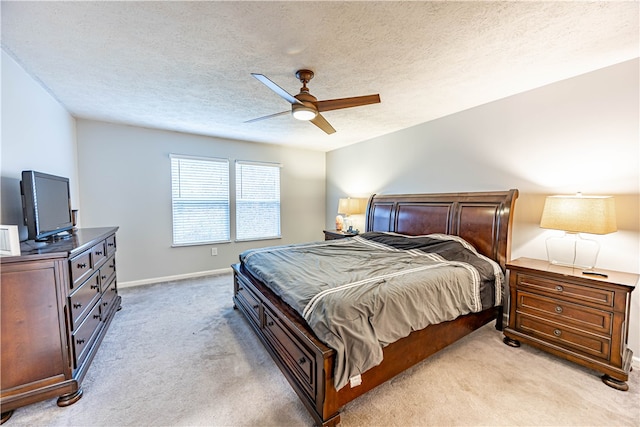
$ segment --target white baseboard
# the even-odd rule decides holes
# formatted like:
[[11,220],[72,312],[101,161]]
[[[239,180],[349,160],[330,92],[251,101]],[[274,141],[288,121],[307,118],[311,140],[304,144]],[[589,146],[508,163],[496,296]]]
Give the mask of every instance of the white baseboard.
[[123,282],[118,282],[118,288],[125,288],[158,283],[170,281],[186,279],[206,276],[213,275],[217,275],[228,274],[232,271],[230,267],[221,269],[197,272],[170,276],[158,277],[147,279]]
[[636,356],[632,357],[632,368],[637,369],[635,370],[640,370],[640,357]]

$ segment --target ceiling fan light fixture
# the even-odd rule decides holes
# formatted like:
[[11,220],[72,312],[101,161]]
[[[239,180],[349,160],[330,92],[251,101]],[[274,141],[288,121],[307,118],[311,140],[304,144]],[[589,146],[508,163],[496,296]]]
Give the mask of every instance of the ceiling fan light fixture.
[[292,107],[292,114],[294,118],[304,121],[308,121],[314,119],[317,115],[317,111],[312,107],[304,105],[298,104],[293,104]]

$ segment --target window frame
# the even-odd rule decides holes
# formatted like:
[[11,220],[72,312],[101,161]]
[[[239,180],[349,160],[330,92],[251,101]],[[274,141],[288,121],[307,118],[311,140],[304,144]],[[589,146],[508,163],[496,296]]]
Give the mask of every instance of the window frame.
[[[224,158],[199,156],[176,154],[172,153],[169,155],[170,161],[171,191],[172,241],[171,247],[176,247],[199,246],[231,242],[231,203],[232,205],[231,194],[230,159]],[[226,179],[226,230],[220,230],[226,232],[226,237],[220,239],[182,242],[184,243],[176,243],[176,234],[175,230],[176,222],[174,193],[174,160],[189,160],[216,163],[224,164],[226,173],[223,174]]]
[[[282,183],[281,174],[282,164],[271,162],[241,160],[235,160],[234,170],[235,190],[234,208],[235,210],[234,220],[235,226],[235,242],[244,242],[266,240],[282,239],[282,212],[281,181]],[[238,195],[241,184],[241,177],[238,171],[238,167],[242,165],[251,165],[265,167],[276,168],[278,171],[278,200],[278,234],[270,236],[248,237],[238,238],[240,226],[239,217],[240,208],[238,208],[240,199]]]

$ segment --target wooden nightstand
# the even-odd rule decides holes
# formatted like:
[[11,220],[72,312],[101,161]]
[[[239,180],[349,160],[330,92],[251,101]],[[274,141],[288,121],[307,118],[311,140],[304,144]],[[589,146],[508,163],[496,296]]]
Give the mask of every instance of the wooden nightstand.
[[357,235],[357,233],[351,233],[346,231],[328,230],[323,230],[325,237],[325,241],[330,240],[340,239],[348,237],[352,237]]
[[639,276],[635,274],[600,269],[594,270],[608,276],[584,275],[581,269],[559,266],[540,260],[521,258],[508,263],[510,298],[508,327],[504,329],[504,344],[517,347],[524,343],[597,371],[603,373],[602,379],[604,383],[619,390],[628,391],[627,381],[631,366],[633,353],[627,346],[630,313],[631,295]]

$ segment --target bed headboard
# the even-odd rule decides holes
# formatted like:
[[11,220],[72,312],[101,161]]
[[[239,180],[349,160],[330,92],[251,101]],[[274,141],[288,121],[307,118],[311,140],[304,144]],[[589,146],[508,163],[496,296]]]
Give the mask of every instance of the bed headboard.
[[387,231],[410,235],[420,235],[434,233],[457,235],[471,243],[480,253],[493,259],[505,270],[506,262],[510,260],[512,215],[519,190],[512,189],[507,191],[491,192],[441,193],[429,194],[373,195],[369,200],[366,213],[366,231]]

